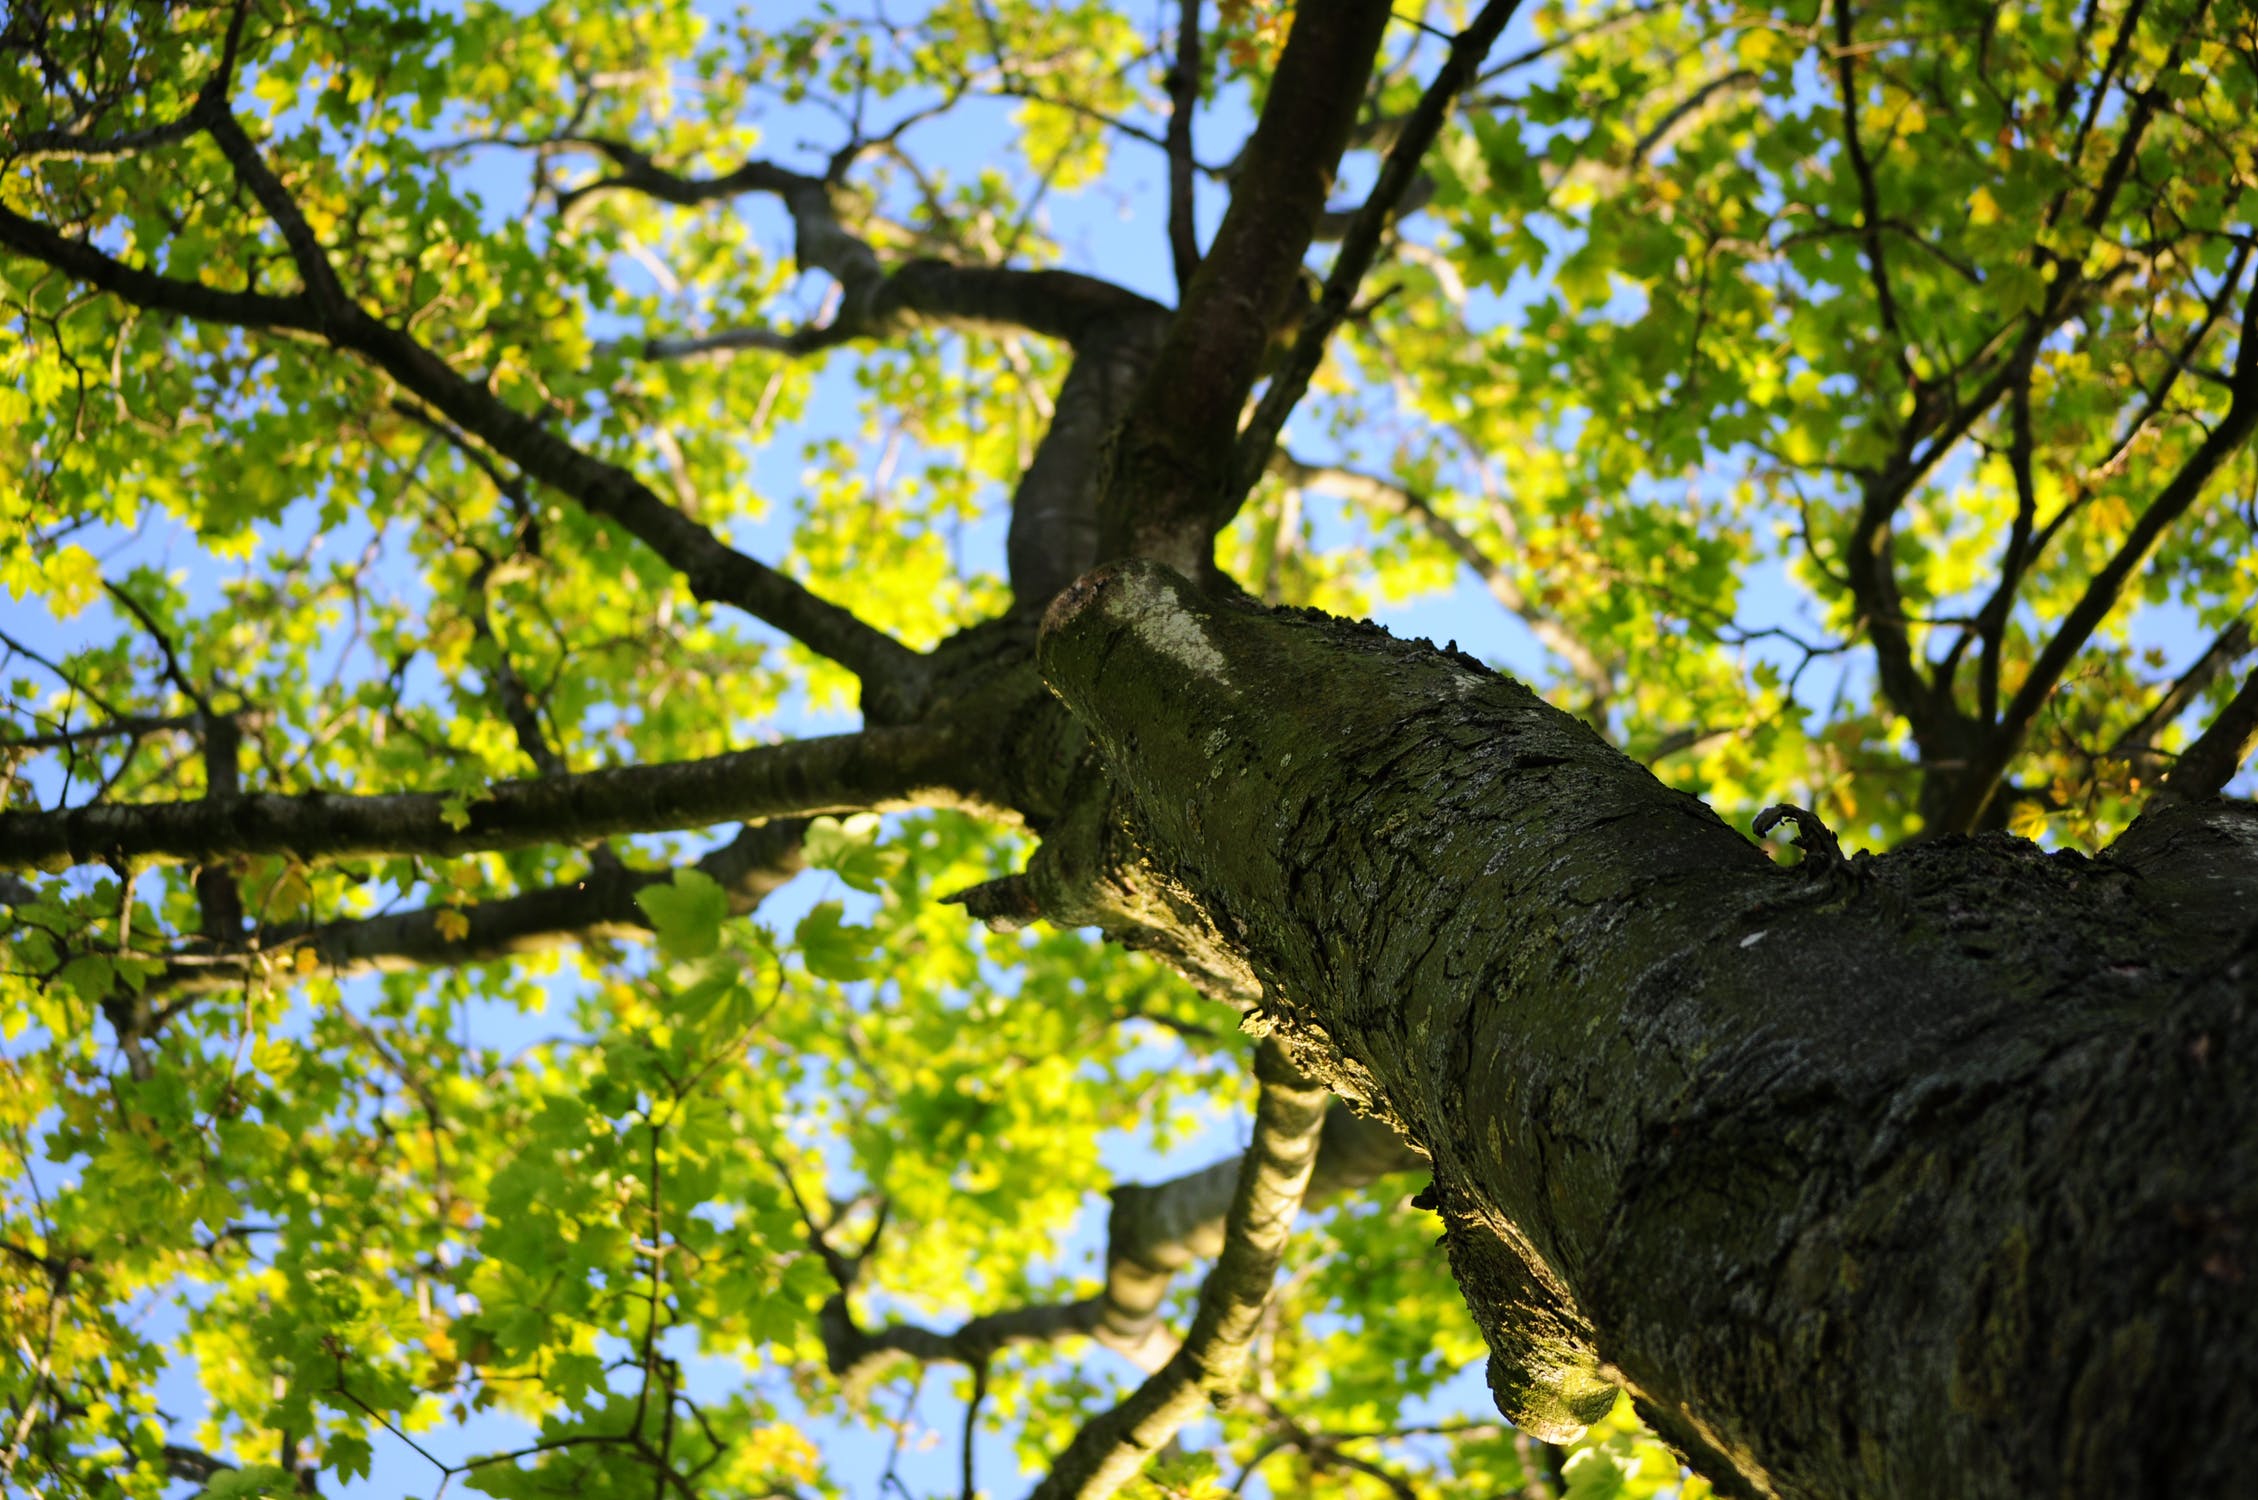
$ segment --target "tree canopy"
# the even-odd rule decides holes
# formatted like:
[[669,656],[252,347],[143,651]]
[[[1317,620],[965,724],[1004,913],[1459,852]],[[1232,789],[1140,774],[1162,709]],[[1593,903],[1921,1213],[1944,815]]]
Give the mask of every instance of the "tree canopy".
[[[1116,879],[1121,848],[1156,849],[1105,790],[1126,730],[1077,699],[1093,565],[1144,558],[1246,618],[1377,617],[1511,675],[1740,829],[1793,828],[1806,863],[1977,837],[2098,855],[2145,810],[2250,794],[2258,651],[2258,13],[2243,0],[1385,4],[749,4],[312,0],[8,0],[0,27],[0,1238],[0,1480],[38,1494],[434,1493],[724,1496],[928,1494],[1156,1495],[1627,1496],[1708,1491],[1605,1385],[1514,1428],[1461,1373],[1483,1358],[1405,1112],[1351,1113],[1280,1042],[1255,944],[1205,886]],[[1147,641],[1191,681],[1242,667],[1197,628]]]

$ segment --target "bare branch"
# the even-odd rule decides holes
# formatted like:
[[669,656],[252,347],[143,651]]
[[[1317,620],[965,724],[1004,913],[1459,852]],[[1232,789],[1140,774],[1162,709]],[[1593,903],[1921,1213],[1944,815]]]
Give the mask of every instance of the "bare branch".
[[[632,869],[616,863],[597,867],[569,886],[548,887],[460,907],[430,907],[373,917],[263,930],[255,948],[235,942],[177,956],[146,984],[144,995],[190,994],[239,986],[272,967],[290,973],[318,972],[338,977],[496,961],[569,943],[646,936],[652,924],[633,898],[641,890],[673,880],[673,869]],[[735,915],[746,913],[800,869],[800,843],[806,820],[791,819],[747,826],[731,841],[690,865],[723,887]]]
[[1165,139],[1170,171],[1169,235],[1175,280],[1180,296],[1189,286],[1201,260],[1195,214],[1195,183],[1196,161],[1193,137],[1193,119],[1203,86],[1203,61],[1201,47],[1201,0],[1181,0],[1176,59],[1168,80],[1171,112]]
[[2146,759],[2154,756],[2153,742],[2166,726],[2179,717],[2213,681],[2251,651],[2254,643],[2250,621],[2238,617],[2216,636],[2211,644],[2185,672],[2171,683],[2153,706],[2120,736],[2110,753],[2128,759]]
[[[842,1297],[825,1310],[824,1335],[829,1368],[850,1386],[867,1379],[891,1357],[973,1364],[1008,1346],[1089,1336],[1151,1372],[1163,1365],[1176,1348],[1159,1315],[1173,1278],[1196,1260],[1216,1256],[1226,1243],[1226,1224],[1244,1159],[1241,1155],[1154,1185],[1120,1184],[1111,1192],[1105,1289],[1098,1295],[1073,1302],[1011,1308],[971,1319],[949,1333],[900,1322],[865,1331],[854,1324]],[[1380,1120],[1362,1116],[1337,1101],[1326,1112],[1303,1204],[1308,1208],[1365,1188],[1385,1175],[1423,1168],[1426,1159]]]
[[1866,153],[1859,124],[1859,94],[1855,80],[1856,53],[1849,0],[1832,0],[1836,45],[1834,57],[1836,78],[1840,95],[1845,152],[1857,184],[1860,197],[1861,226],[1865,237],[1865,249],[1881,329],[1892,341],[1891,355],[1909,385],[1914,378],[1889,274],[1881,227],[1883,218],[1872,164]]
[[1302,274],[1301,265],[1354,121],[1390,11],[1384,0],[1341,0],[1297,11],[1223,224],[1190,287],[1118,440],[1102,507],[1101,557],[1142,556],[1158,559],[1203,582],[1214,579],[1213,523],[1235,478],[1237,418]]
[[[254,293],[226,293],[126,265],[95,248],[0,206],[0,246],[17,251],[144,309],[258,331],[285,331],[318,334],[333,346],[362,356],[464,431],[478,438],[533,477],[620,524],[683,573],[699,598],[741,608],[854,671],[877,696],[914,696],[923,668],[915,653],[795,581],[724,544],[708,529],[666,503],[630,473],[588,454],[466,378],[411,336],[378,320],[350,300],[339,303],[309,294],[280,298]],[[282,191],[253,152],[237,165],[261,196]],[[294,255],[320,253],[308,234],[292,245]],[[319,268],[303,272],[319,281]]]
[[1972,759],[1947,815],[1946,827],[1952,831],[1969,831],[1984,813],[2009,762],[2020,749],[2040,711],[2073,660],[2115,608],[2125,588],[2173,524],[2201,498],[2214,474],[2258,427],[2258,287],[2245,300],[2228,411],[2135,522],[2115,553],[2088,581],[2087,586],[2038,655],[1996,727]]

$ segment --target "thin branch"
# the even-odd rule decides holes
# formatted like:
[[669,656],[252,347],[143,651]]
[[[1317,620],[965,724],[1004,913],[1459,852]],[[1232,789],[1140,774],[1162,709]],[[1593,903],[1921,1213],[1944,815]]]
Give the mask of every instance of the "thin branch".
[[[310,970],[336,977],[496,961],[569,943],[647,936],[652,924],[634,898],[639,891],[674,881],[675,869],[636,869],[617,864],[592,869],[571,884],[539,888],[465,906],[435,906],[369,917],[264,929],[255,948],[232,942],[178,954],[144,986],[143,995],[191,994],[240,985],[270,966],[295,975]],[[799,870],[804,820],[792,819],[749,825],[730,841],[688,866],[721,885],[733,914],[745,914]]]
[[1902,375],[1910,385],[1914,377],[1899,319],[1880,228],[1883,218],[1872,164],[1865,151],[1859,124],[1859,96],[1855,81],[1855,50],[1849,0],[1832,0],[1836,38],[1835,69],[1841,100],[1845,152],[1858,186],[1862,227],[1870,277],[1874,288],[1880,327],[1892,342],[1892,355]]
[[1175,280],[1180,295],[1189,287],[1200,262],[1194,196],[1196,161],[1193,137],[1194,114],[1203,88],[1203,62],[1201,46],[1201,0],[1181,0],[1176,59],[1168,80],[1171,109],[1166,136],[1169,171],[1169,236]]
[[2255,643],[2249,619],[2235,618],[2183,674],[2173,681],[2152,707],[2120,736],[2110,754],[2126,759],[2144,759],[2154,755],[2153,742],[2166,726],[2178,718],[2212,682],[2250,652]]
[[131,716],[76,730],[60,730],[31,734],[12,739],[0,738],[0,751],[31,751],[47,749],[69,748],[103,739],[127,736],[138,737],[167,731],[196,729],[203,722],[200,714],[168,716]]
[[1971,761],[1948,813],[1946,829],[1964,832],[1974,827],[1988,805],[2006,766],[2020,749],[2040,711],[2072,661],[2115,608],[2125,588],[2173,524],[2200,499],[2214,474],[2244,444],[2258,424],[2258,287],[2245,300],[2232,383],[2234,392],[2228,411],[2140,516],[2114,554],[2094,575],[2038,655],[1999,723]]
[[[683,573],[697,597],[741,608],[857,673],[869,688],[908,694],[922,678],[921,660],[907,648],[786,576],[722,543],[712,531],[666,503],[630,473],[588,454],[462,375],[409,335],[376,319],[350,300],[339,306],[304,294],[285,298],[219,291],[139,269],[0,206],[0,244],[146,309],[256,331],[293,331],[320,335],[334,347],[361,355],[464,431],[478,438],[531,476],[618,523]],[[283,191],[254,152],[234,163],[263,201]]]
[[1327,490],[1347,498],[1391,509],[1425,529],[1479,578],[1503,608],[1522,620],[1540,643],[1562,659],[1597,702],[1613,695],[1613,676],[1589,648],[1556,618],[1532,604],[1507,566],[1484,552],[1462,529],[1435,509],[1426,496],[1374,475],[1330,466],[1308,464],[1279,449],[1271,467],[1291,484]]

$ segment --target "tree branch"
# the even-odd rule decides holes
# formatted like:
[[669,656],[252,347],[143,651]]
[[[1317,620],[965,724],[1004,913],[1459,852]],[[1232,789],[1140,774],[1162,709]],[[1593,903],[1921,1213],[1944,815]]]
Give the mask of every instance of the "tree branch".
[[2258,427],[2258,287],[2245,300],[2228,411],[2136,521],[2120,547],[2094,575],[2039,654],[2005,712],[1965,772],[1949,810],[1945,827],[1950,831],[1969,831],[1983,814],[2008,763],[2020,749],[2039,712],[2073,660],[2114,609],[2125,587],[2172,525],[2200,499],[2211,477]]
[[1453,41],[1445,59],[1387,153],[1374,186],[1345,233],[1315,310],[1304,320],[1292,348],[1236,442],[1234,469],[1212,523],[1217,530],[1229,522],[1265,469],[1289,413],[1300,400],[1323,357],[1326,344],[1347,314],[1403,198],[1419,173],[1420,164],[1450,114],[1460,93],[1472,83],[1479,65],[1519,7],[1519,0],[1491,0]]
[[393,855],[448,855],[777,818],[926,806],[987,806],[978,791],[980,746],[951,727],[915,726],[785,742],[701,759],[491,784],[481,792],[414,792],[360,796],[325,793],[248,795],[150,804],[99,804],[49,812],[0,813],[0,868],[49,867],[120,858],[211,862],[240,855],[283,855],[303,861]]
[[1165,140],[1169,166],[1169,235],[1175,280],[1180,296],[1188,289],[1200,263],[1194,196],[1196,161],[1193,138],[1194,113],[1202,92],[1201,0],[1181,0],[1176,59],[1168,80],[1171,111]]
[[1166,1364],[1120,1404],[1086,1424],[1060,1456],[1050,1473],[1034,1490],[1030,1500],[1102,1500],[1134,1476],[1146,1460],[1209,1401],[1235,1384],[1266,1304],[1279,1260],[1309,1181],[1327,1097],[1324,1089],[1301,1076],[1275,1042],[1265,1042],[1257,1051],[1257,1075],[1262,1084],[1252,1143],[1240,1168],[1220,1256],[1202,1288],[1199,1306],[1184,1342]]
[[1234,478],[1237,418],[1301,273],[1301,264],[1354,121],[1390,9],[1384,0],[1340,0],[1297,11],[1223,223],[1188,291],[1114,449],[1114,461],[1101,508],[1101,557],[1152,556],[1199,580],[1213,579],[1213,521]]
[[2258,673],[2250,675],[2216,720],[2182,753],[2165,779],[2165,787],[2174,797],[2191,800],[2218,795],[2258,747]]
[[1275,452],[1271,467],[1293,485],[1325,489],[1347,498],[1391,509],[1425,529],[1478,577],[1501,606],[1524,622],[1540,643],[1562,659],[1598,705],[1613,695],[1613,675],[1575,634],[1528,599],[1510,570],[1479,547],[1424,496],[1375,475],[1329,466],[1308,464],[1280,449]]
[[884,337],[925,320],[960,326],[1006,325],[1074,343],[1122,317],[1166,315],[1157,303],[1106,281],[1073,272],[956,265],[931,258],[914,259],[889,272],[869,243],[843,226],[832,198],[833,180],[803,174],[763,161],[749,161],[717,179],[685,177],[661,168],[644,153],[618,140],[580,137],[571,142],[600,151],[621,168],[620,174],[565,192],[559,201],[567,205],[605,191],[631,190],[687,207],[758,190],[780,199],[795,224],[795,260],[802,270],[827,273],[840,285],[840,303],[827,324],[790,333],[761,329],[731,330],[701,337],[653,340],[643,345],[647,357],[672,357],[737,348],[760,348],[798,355],[861,338]]
[[[673,880],[673,869],[633,869],[616,863],[591,869],[582,880],[461,907],[431,907],[367,918],[268,929],[259,933],[256,949],[236,942],[180,955],[146,983],[144,995],[190,994],[239,986],[276,963],[287,972],[303,972],[300,955],[311,954],[313,970],[341,978],[367,973],[490,962],[575,942],[647,935],[652,925],[633,897],[641,890]],[[743,915],[798,871],[805,820],[789,819],[745,826],[734,839],[689,866],[714,880],[727,893],[732,914]]]
[[[312,333],[367,360],[448,419],[536,478],[624,527],[684,574],[697,597],[743,609],[858,674],[868,693],[880,698],[913,697],[922,676],[921,659],[909,649],[787,577],[722,543],[710,530],[673,508],[627,471],[588,454],[461,375],[413,337],[376,319],[352,301],[334,302],[326,291],[283,298],[218,291],[126,265],[92,247],[0,206],[0,244],[145,309],[251,330]],[[288,198],[255,151],[229,156],[260,201]],[[303,258],[320,254],[309,233],[290,243],[311,286],[322,280]]]
[[[1172,1278],[1196,1260],[1216,1256],[1226,1243],[1226,1223],[1244,1160],[1242,1154],[1155,1185],[1119,1184],[1111,1192],[1105,1289],[1095,1296],[1072,1302],[1011,1308],[973,1318],[949,1333],[900,1322],[865,1331],[854,1324],[843,1297],[826,1306],[824,1328],[827,1362],[833,1374],[850,1386],[866,1379],[887,1359],[898,1356],[971,1365],[1008,1346],[1089,1336],[1150,1371],[1163,1364],[1175,1348],[1159,1314]],[[1309,1208],[1367,1187],[1384,1175],[1423,1168],[1426,1159],[1384,1122],[1366,1117],[1335,1101],[1326,1112],[1303,1204]]]
[[1855,82],[1855,49],[1849,0],[1831,0],[1836,38],[1835,71],[1841,99],[1845,151],[1859,190],[1861,223],[1870,277],[1875,291],[1879,324],[1892,341],[1892,357],[1909,385],[1914,379],[1888,270],[1881,229],[1883,219],[1872,165],[1865,151],[1859,126],[1858,93]]
[[2250,620],[2239,617],[2228,624],[2195,662],[2166,688],[2155,704],[2119,737],[2110,753],[2116,757],[2140,760],[2154,759],[2154,739],[2174,720],[2218,677],[2251,651],[2254,643]]

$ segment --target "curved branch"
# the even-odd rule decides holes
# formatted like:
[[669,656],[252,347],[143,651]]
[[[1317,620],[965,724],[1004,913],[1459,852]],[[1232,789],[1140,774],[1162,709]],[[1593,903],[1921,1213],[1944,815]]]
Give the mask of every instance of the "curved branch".
[[[1111,1191],[1105,1288],[1100,1294],[1073,1302],[1023,1306],[974,1317],[949,1333],[898,1321],[869,1331],[855,1326],[842,1297],[826,1307],[823,1326],[828,1366],[845,1384],[857,1384],[892,1356],[971,1365],[1006,1347],[1086,1335],[1150,1371],[1162,1366],[1176,1345],[1161,1322],[1160,1307],[1174,1276],[1197,1259],[1215,1257],[1226,1243],[1226,1223],[1244,1159],[1242,1154],[1155,1185],[1122,1184]],[[1383,1121],[1360,1115],[1336,1100],[1326,1112],[1303,1205],[1309,1208],[1365,1188],[1385,1175],[1424,1168],[1427,1160]]]
[[621,168],[619,174],[567,191],[559,201],[567,206],[604,191],[632,190],[681,206],[694,206],[751,192],[765,192],[780,200],[794,222],[794,256],[802,271],[821,271],[838,282],[843,295],[829,323],[789,333],[763,329],[731,330],[703,337],[653,340],[644,346],[648,358],[748,347],[800,354],[862,338],[885,336],[926,320],[958,326],[1008,326],[1076,343],[1121,317],[1164,317],[1160,304],[1101,279],[1073,272],[958,265],[932,258],[912,259],[890,272],[869,243],[843,226],[833,200],[832,180],[795,172],[765,161],[749,161],[718,178],[690,178],[660,168],[647,154],[614,139],[580,137],[571,142],[599,150]]
[[[372,363],[413,395],[537,479],[623,527],[684,574],[697,598],[741,608],[856,673],[878,697],[914,697],[922,677],[922,660],[908,648],[786,576],[725,544],[712,531],[663,501],[631,473],[585,452],[462,375],[413,337],[375,318],[354,302],[306,293],[286,297],[219,291],[131,266],[0,205],[0,244],[144,309],[255,331],[308,333]],[[261,199],[289,200],[255,152],[231,161]],[[306,251],[320,255],[309,234],[291,241],[294,258]]]
[[1860,226],[1881,329],[1892,341],[1891,355],[1903,378],[1912,385],[1914,378],[1887,263],[1881,227],[1884,216],[1880,208],[1874,169],[1865,149],[1859,125],[1859,93],[1855,82],[1856,50],[1853,38],[1853,19],[1848,0],[1833,0],[1835,74],[1841,101],[1845,153],[1858,187],[1860,206]]
[[977,791],[979,746],[951,727],[915,726],[793,741],[700,759],[491,784],[479,793],[414,792],[360,796],[327,793],[261,794],[145,804],[98,804],[48,812],[0,814],[0,868],[50,867],[117,859],[213,862],[241,855],[282,855],[303,861],[395,855],[449,855],[796,816],[929,806],[985,806]]
[[1257,1073],[1262,1085],[1253,1138],[1239,1171],[1221,1253],[1203,1287],[1197,1312],[1182,1346],[1128,1398],[1084,1426],[1032,1494],[1031,1500],[1100,1500],[1116,1491],[1212,1397],[1235,1384],[1268,1299],[1275,1272],[1310,1178],[1327,1094],[1295,1069],[1275,1042],[1264,1042],[1257,1052]]

